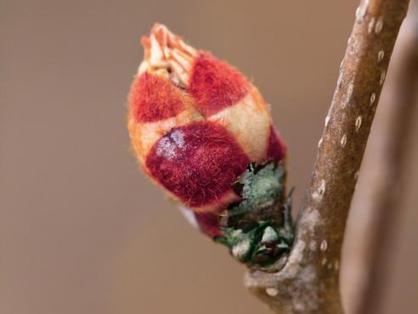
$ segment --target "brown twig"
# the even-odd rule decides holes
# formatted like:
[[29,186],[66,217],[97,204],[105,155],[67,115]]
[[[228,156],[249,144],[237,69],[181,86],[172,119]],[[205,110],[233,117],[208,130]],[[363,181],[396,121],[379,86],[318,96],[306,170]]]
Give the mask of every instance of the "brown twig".
[[340,75],[321,139],[308,194],[297,223],[297,231],[295,243],[286,263],[280,271],[273,273],[253,271],[246,276],[246,284],[252,291],[278,313],[342,313],[339,289],[339,265],[341,248],[348,211],[357,179],[357,174],[363,155],[376,107],[385,78],[388,65],[399,29],[408,7],[409,0],[364,0],[358,9],[354,26],[340,71]]
[[412,121],[416,92],[415,87],[418,77],[418,19],[416,13],[412,12],[401,29],[398,41],[394,51],[387,81],[382,96],[376,118],[369,141],[367,153],[362,167],[360,188],[353,202],[347,246],[353,248],[346,253],[345,261],[347,266],[345,276],[347,283],[355,288],[347,300],[348,305],[352,313],[361,313],[368,314],[381,313],[380,304],[388,273],[391,253],[388,249],[396,232],[398,219],[402,211],[400,207],[404,164]]

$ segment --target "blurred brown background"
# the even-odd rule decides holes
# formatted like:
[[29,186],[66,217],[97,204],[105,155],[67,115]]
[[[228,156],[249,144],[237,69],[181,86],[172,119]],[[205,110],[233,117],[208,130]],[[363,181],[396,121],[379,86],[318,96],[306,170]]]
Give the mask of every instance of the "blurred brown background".
[[[343,1],[163,1],[159,0],[65,1],[24,1],[0,0],[0,310],[0,314],[107,314],[214,313],[237,314],[270,313],[267,309],[247,292],[242,284],[243,267],[234,262],[223,248],[213,244],[190,227],[173,206],[164,200],[160,191],[141,174],[131,153],[125,123],[125,98],[131,79],[142,56],[139,44],[140,35],[147,33],[155,20],[164,23],[195,46],[207,49],[234,64],[255,81],[272,105],[275,120],[290,147],[290,184],[297,187],[295,199],[299,205],[313,162],[317,144],[336,81],[338,68],[352,24],[357,0]],[[392,271],[384,300],[384,313],[418,313],[418,250],[417,169],[418,145],[412,140],[408,168],[408,182],[404,200],[400,206],[404,212],[400,224],[400,231],[392,247],[383,247],[392,251]],[[415,124],[413,137],[418,138],[418,129]]]

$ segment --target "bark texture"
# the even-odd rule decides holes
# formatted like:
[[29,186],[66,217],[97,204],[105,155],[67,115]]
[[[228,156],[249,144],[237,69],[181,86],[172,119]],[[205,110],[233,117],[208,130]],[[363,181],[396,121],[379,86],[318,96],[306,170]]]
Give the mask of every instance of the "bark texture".
[[397,223],[402,212],[402,197],[404,168],[410,137],[410,129],[412,125],[416,103],[416,89],[418,74],[418,25],[417,12],[411,11],[402,28],[394,52],[389,70],[388,79],[384,89],[377,114],[368,145],[368,150],[361,173],[361,183],[362,189],[357,192],[350,217],[350,226],[348,236],[348,251],[343,260],[346,264],[344,277],[349,290],[347,302],[351,312],[369,314],[381,313],[382,295],[386,286],[386,280],[391,268],[390,262],[392,253],[390,247],[398,229]]
[[319,145],[319,149],[306,199],[297,221],[296,240],[283,268],[276,272],[252,271],[248,273],[245,280],[248,288],[264,301],[277,313],[309,313],[334,314],[343,313],[339,290],[339,274],[340,256],[346,221],[360,166],[388,66],[399,29],[408,9],[409,0],[364,0],[356,11],[354,28],[348,41],[348,46],[340,70],[340,74]]

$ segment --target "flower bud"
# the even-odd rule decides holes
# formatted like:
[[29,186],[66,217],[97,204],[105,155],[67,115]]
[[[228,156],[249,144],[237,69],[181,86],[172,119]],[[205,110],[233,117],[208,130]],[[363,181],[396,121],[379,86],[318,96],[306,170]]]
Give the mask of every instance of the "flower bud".
[[187,217],[195,221],[202,231],[213,237],[222,236],[222,231],[219,227],[220,215],[231,204],[241,201],[241,196],[232,186],[246,170],[250,163],[263,164],[269,161],[282,162],[285,157],[285,147],[279,133],[273,128],[269,107],[255,86],[237,70],[225,62],[217,59],[211,53],[195,49],[187,44],[178,36],[173,34],[164,25],[156,24],[148,37],[143,37],[144,58],[132,83],[129,95],[128,129],[135,153],[145,173],[157,184],[162,187],[175,199],[181,203]]

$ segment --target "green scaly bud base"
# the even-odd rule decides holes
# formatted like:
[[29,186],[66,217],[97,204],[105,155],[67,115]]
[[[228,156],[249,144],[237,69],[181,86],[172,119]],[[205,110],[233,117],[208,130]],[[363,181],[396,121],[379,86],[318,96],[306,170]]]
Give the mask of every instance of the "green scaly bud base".
[[249,164],[246,171],[233,186],[234,190],[241,196],[241,201],[230,206],[221,216],[221,224],[224,236],[214,239],[229,248],[231,253],[236,259],[252,268],[257,267],[266,267],[274,263],[284,254],[289,251],[294,239],[294,231],[291,213],[291,197],[285,197],[285,184],[286,174],[282,163],[270,162],[263,165]]

